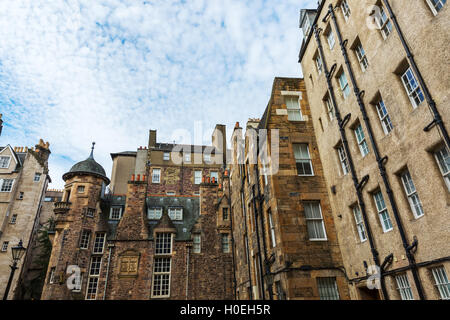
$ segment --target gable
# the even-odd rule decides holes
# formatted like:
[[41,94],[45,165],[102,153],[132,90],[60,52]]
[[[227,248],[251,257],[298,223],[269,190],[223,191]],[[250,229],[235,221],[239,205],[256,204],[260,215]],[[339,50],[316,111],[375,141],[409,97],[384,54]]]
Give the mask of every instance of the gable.
[[13,150],[9,144],[0,151],[0,157],[9,157],[9,161],[8,166],[7,168],[1,168],[0,166],[0,170],[5,171],[11,171],[15,170],[18,164],[20,164],[20,162],[16,154]]

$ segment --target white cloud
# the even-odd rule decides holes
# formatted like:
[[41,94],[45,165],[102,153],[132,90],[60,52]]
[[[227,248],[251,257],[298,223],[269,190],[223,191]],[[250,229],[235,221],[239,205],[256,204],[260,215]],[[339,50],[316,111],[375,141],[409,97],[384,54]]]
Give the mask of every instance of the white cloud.
[[111,164],[109,153],[134,149],[147,143],[149,129],[158,129],[158,141],[169,141],[173,131],[179,128],[192,131],[196,120],[202,120],[204,128],[212,128],[217,123],[226,124],[230,130],[237,120],[244,124],[248,117],[261,117],[269,97],[274,76],[300,77],[301,71],[297,62],[301,38],[298,22],[299,10],[303,7],[313,8],[316,1],[249,1],[229,0],[165,1],[73,0],[48,2],[43,0],[5,0],[0,2],[0,111],[7,123],[0,144],[34,145],[41,137],[50,142],[52,152],[50,167],[54,187],[62,187],[61,175],[75,162],[86,158],[89,154],[91,141],[97,141],[95,157],[110,174]]

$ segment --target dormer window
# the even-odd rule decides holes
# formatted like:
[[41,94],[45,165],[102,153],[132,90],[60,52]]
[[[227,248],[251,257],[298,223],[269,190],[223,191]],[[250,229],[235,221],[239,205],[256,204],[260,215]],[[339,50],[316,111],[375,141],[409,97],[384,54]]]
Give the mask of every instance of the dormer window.
[[9,168],[9,165],[11,157],[9,156],[0,156],[0,168]]
[[183,220],[183,208],[169,208],[168,210],[168,214],[171,219],[174,220]]

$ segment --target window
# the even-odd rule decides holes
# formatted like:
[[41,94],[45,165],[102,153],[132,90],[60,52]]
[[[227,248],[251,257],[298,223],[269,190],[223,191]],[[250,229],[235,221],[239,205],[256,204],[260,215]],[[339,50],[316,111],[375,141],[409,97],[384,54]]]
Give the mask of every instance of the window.
[[212,171],[210,172],[211,182],[214,177],[215,179],[215,180],[217,183],[219,179],[218,175],[218,172],[216,171]]
[[153,280],[152,297],[168,297],[170,294],[170,284],[171,262],[171,258],[154,258],[153,276]]
[[163,156],[163,160],[166,161],[168,161],[170,158],[170,153],[168,152],[164,152]]
[[200,184],[202,180],[202,171],[198,170],[194,172],[194,184]]
[[320,75],[322,72],[323,65],[322,60],[320,56],[320,54],[317,54],[315,58],[315,61],[318,73]]
[[211,155],[209,154],[204,154],[204,159],[205,163],[210,163],[211,161]]
[[272,247],[276,247],[276,242],[275,227],[273,221],[273,219],[272,214],[270,209],[269,208],[268,215],[269,225],[271,238],[272,246]]
[[322,214],[320,204],[317,200],[313,202],[304,202],[303,205],[304,206],[306,222],[309,236],[309,240],[327,240]]
[[41,173],[35,173],[34,180],[34,182],[39,182],[40,181]]
[[347,175],[349,171],[349,164],[346,153],[342,144],[337,148],[339,159],[341,164],[342,170],[343,175]]
[[122,207],[111,207],[110,214],[110,219],[113,220],[120,220],[122,216]]
[[94,217],[95,213],[95,208],[87,208],[86,211],[86,216],[89,217]]
[[342,71],[338,78],[341,90],[342,90],[343,96],[345,100],[349,95],[350,93],[350,90],[346,76],[344,72]]
[[50,269],[49,278],[49,282],[50,284],[54,284],[55,282],[55,269],[57,268],[53,267]]
[[72,292],[81,292],[81,286],[83,279],[83,273],[80,273],[79,277],[76,277],[74,281],[74,289],[73,287]]
[[360,241],[363,242],[367,240],[367,236],[365,227],[360,209],[358,205],[355,205],[352,210],[353,212],[357,230],[359,235]]
[[331,100],[328,96],[325,100],[326,111],[328,115],[329,120],[332,121],[334,118],[333,108]]
[[190,162],[191,161],[191,157],[190,153],[188,153],[184,154],[185,163],[186,162]]
[[50,202],[54,199],[51,197],[45,197],[44,201],[46,202]]
[[262,173],[264,186],[268,184],[268,180],[269,166],[267,165],[265,160],[264,157],[261,157],[262,171],[261,169]]
[[361,43],[360,43],[356,46],[355,50],[359,63],[363,72],[368,68],[368,60],[365,52],[363,48]]
[[10,221],[10,224],[15,224],[17,220],[17,214],[13,214]]
[[87,286],[86,296],[86,300],[96,300],[99,279],[101,267],[101,262],[102,258],[99,256],[93,256],[92,258],[91,256],[91,261],[89,270],[89,274]]
[[335,42],[334,34],[333,33],[331,29],[330,29],[326,36],[327,37],[327,41],[329,45],[330,50],[332,50],[334,46]]
[[380,6],[380,11],[378,16],[376,19],[376,20],[381,31],[382,35],[384,39],[387,39],[392,30],[392,24],[390,20],[388,18],[382,6]]
[[77,191],[79,193],[84,193],[85,189],[85,186],[78,186]]
[[312,176],[314,175],[311,158],[310,156],[309,149],[307,144],[293,144],[294,153],[298,175],[305,176]]
[[379,216],[383,231],[383,232],[387,232],[393,229],[393,228],[389,215],[388,211],[385,204],[383,196],[380,190],[378,192],[374,194],[374,198],[376,206]]
[[445,145],[444,147],[435,152],[435,157],[439,166],[442,175],[449,191],[450,191],[450,155],[448,150]]
[[336,281],[336,277],[319,277],[321,278],[317,278],[317,283],[320,300],[339,300],[340,298]]
[[423,208],[416,189],[408,169],[406,170],[401,174],[401,179],[412,211],[416,219],[417,218],[422,217],[424,213]]
[[8,168],[9,166],[10,161],[11,157],[9,156],[0,156],[0,168]]
[[147,215],[148,219],[153,220],[157,220],[161,218],[162,214],[162,208],[160,207],[153,207],[155,208],[150,208],[148,209],[148,213]]
[[386,107],[382,99],[380,99],[376,105],[377,112],[385,134],[388,134],[391,130],[392,132],[393,126],[391,120]]
[[6,252],[8,248],[9,243],[8,241],[4,241],[2,245],[1,251],[4,252]]
[[221,233],[222,240],[221,238],[222,248],[222,252],[224,253],[228,253],[230,252],[229,243],[229,234],[225,233],[223,233],[222,235]]
[[450,283],[449,281],[445,270],[444,267],[438,267],[432,269],[432,273],[435,281],[436,288],[438,289],[440,296],[441,299],[446,300],[450,300]]
[[288,120],[291,121],[300,121],[303,119],[300,107],[300,103],[299,98],[298,96],[288,96],[284,98],[286,99],[285,100],[288,113]]
[[161,169],[153,169],[152,172],[152,183],[160,183],[160,181]]
[[441,10],[446,3],[446,0],[427,0],[427,2],[430,7],[432,11],[435,15]]
[[168,191],[167,193],[166,191],[166,195],[171,196],[175,196],[176,194],[176,193],[172,191]]
[[193,253],[200,253],[201,251],[201,235],[199,234],[193,234]]
[[0,192],[11,192],[13,186],[14,180],[15,179],[2,179],[4,180],[0,180],[1,184]]
[[168,214],[170,218],[170,219],[175,220],[183,220],[183,208],[169,208],[168,210]]
[[345,21],[348,21],[349,17],[350,17],[351,11],[348,4],[347,0],[343,0],[340,5],[341,9],[342,10]]
[[229,212],[227,207],[223,207],[225,208],[222,208],[222,219],[224,220],[228,220],[229,218]]
[[395,277],[397,284],[397,289],[399,292],[402,300],[414,300],[411,288],[406,274],[402,274]]
[[171,254],[172,252],[172,234],[170,233],[157,233],[156,237],[155,246],[155,253],[156,255],[161,254]]
[[88,249],[91,233],[89,230],[82,230],[80,241],[80,248],[83,249]]
[[354,131],[356,136],[357,142],[360,150],[363,157],[368,154],[369,150],[367,143],[365,139],[364,133],[361,124],[359,124]]
[[409,67],[406,71],[401,77],[403,84],[413,106],[415,109],[423,100],[424,102],[424,96],[421,89],[411,68]]
[[97,233],[95,238],[93,252],[95,254],[101,254],[103,253],[105,241],[106,233],[102,232],[101,233]]
[[[24,192],[19,192],[19,195],[18,200],[23,200],[24,198]],[[45,197],[44,201],[52,201],[52,200],[51,196],[49,199],[51,200],[47,200],[48,198],[49,197]]]

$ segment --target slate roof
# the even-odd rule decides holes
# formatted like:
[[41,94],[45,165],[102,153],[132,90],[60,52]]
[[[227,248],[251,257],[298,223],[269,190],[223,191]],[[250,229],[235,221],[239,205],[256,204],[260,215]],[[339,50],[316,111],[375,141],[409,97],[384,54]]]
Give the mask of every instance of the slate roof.
[[94,159],[93,154],[93,150],[90,155],[86,160],[76,163],[68,172],[63,175],[63,180],[66,180],[72,176],[76,174],[88,174],[100,177],[104,179],[108,185],[110,181],[106,174],[104,168],[98,163]]

